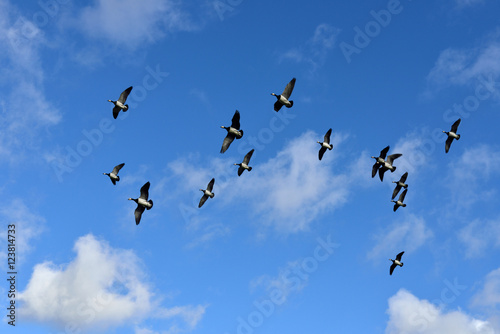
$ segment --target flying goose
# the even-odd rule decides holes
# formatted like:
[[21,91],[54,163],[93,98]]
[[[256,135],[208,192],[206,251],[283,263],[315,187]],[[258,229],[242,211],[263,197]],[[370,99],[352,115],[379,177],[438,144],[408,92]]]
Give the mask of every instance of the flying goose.
[[326,151],[326,149],[331,150],[333,149],[333,147],[330,143],[330,138],[332,131],[331,127],[324,136],[324,140],[323,142],[317,141],[321,146],[321,147],[319,151],[319,160],[321,160],[323,156]]
[[278,112],[284,104],[287,108],[291,108],[293,105],[293,101],[287,99],[291,98],[290,97],[294,88],[296,78],[293,78],[286,86],[282,94],[280,95],[274,94],[276,93],[270,93],[277,98],[277,100],[274,105],[274,109],[277,113]]
[[404,203],[403,202],[406,195],[408,189],[405,189],[400,195],[397,201],[392,200],[390,201],[395,203],[394,206],[393,211],[395,212],[400,206],[405,207],[406,207],[406,204]]
[[386,157],[387,152],[390,148],[390,146],[386,146],[380,153],[380,157],[376,157],[372,156],[371,158],[375,159],[376,161],[372,168],[372,178],[374,177],[378,169],[380,180],[383,181],[383,178],[384,174],[387,170],[391,170],[393,173],[396,169],[396,167],[392,165],[394,160],[403,155],[401,154],[393,154]]
[[454,139],[459,140],[460,138],[460,134],[457,134],[458,127],[461,121],[460,117],[457,121],[455,121],[451,127],[451,129],[449,132],[443,131],[442,132],[447,134],[449,136],[448,137],[445,144],[445,152],[448,153],[450,147],[453,140]]
[[404,250],[403,252],[398,253],[395,260],[391,259],[388,259],[393,262],[390,268],[390,274],[391,276],[393,272],[397,265],[398,266],[403,267],[403,263],[401,261],[402,255],[404,254]]
[[143,185],[140,190],[140,197],[136,199],[130,198],[128,198],[128,200],[132,200],[136,202],[137,203],[137,207],[135,211],[135,217],[136,225],[140,224],[141,216],[145,209],[150,210],[153,206],[153,201],[151,200],[148,201],[150,183],[149,181]]
[[208,198],[208,197],[212,198],[214,197],[214,193],[212,191],[215,180],[213,177],[209,183],[208,182],[207,188],[206,190],[202,189],[198,189],[203,192],[203,195],[200,200],[199,205],[198,207],[201,208],[205,202]]
[[242,163],[236,164],[238,163],[234,163],[234,165],[236,165],[240,166],[238,169],[238,176],[242,176],[241,175],[245,169],[249,171],[249,173],[252,169],[252,167],[248,166],[250,160],[254,152],[254,149],[253,149],[247,153],[244,158]]
[[115,105],[113,109],[113,116],[115,120],[122,109],[124,113],[127,111],[129,107],[128,104],[125,104],[127,98],[131,91],[133,87],[131,86],[130,86],[122,92],[118,100],[117,101],[109,100],[108,101],[113,103]]
[[111,173],[103,173],[103,175],[105,175],[109,176],[110,179],[113,184],[116,185],[116,182],[120,180],[120,177],[117,175],[120,170],[125,164],[126,163],[122,163],[114,167]]
[[392,181],[392,183],[396,183],[396,186],[393,192],[392,199],[394,199],[397,195],[401,189],[402,187],[406,189],[408,186],[409,185],[405,184],[408,174],[408,172],[405,172],[401,177],[399,181]]
[[220,153],[224,153],[229,147],[232,142],[233,142],[234,138],[238,139],[242,138],[243,134],[243,130],[240,130],[240,114],[238,110],[236,110],[234,114],[232,119],[232,123],[230,127],[221,126],[221,128],[225,129],[227,131],[227,135],[224,139]]

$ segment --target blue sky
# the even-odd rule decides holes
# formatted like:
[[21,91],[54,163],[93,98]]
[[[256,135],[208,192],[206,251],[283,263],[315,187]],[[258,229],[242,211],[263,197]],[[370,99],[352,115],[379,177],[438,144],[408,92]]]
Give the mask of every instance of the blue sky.
[[[500,118],[500,4],[491,0],[397,1],[276,1],[264,4],[241,0],[199,0],[89,1],[84,4],[63,0],[24,2],[0,0],[0,159],[2,207],[0,211],[0,262],[7,277],[7,225],[16,224],[17,260],[16,329],[8,325],[3,314],[2,331],[21,333],[132,333],[136,334],[183,333],[441,333],[500,333],[500,214],[497,203],[500,180],[500,147],[496,128]],[[372,158],[389,144],[391,153],[401,153],[395,173],[386,172],[384,182],[371,177]],[[149,180],[154,208],[144,213],[139,227],[133,221],[136,204],[126,199],[139,197],[139,188]],[[235,140],[225,154],[219,153],[226,132],[219,127],[229,125],[235,110],[240,110],[243,139]],[[408,171],[406,206],[393,213],[393,182]],[[297,78],[291,109],[272,110],[276,97],[293,77]],[[113,119],[111,102],[128,86],[135,86],[128,99],[130,110]],[[444,152],[445,133],[459,117],[461,139]],[[333,149],[318,161],[319,142],[331,127]],[[236,164],[253,148],[252,170],[238,177]],[[214,197],[198,210],[201,191],[214,176]],[[403,266],[389,276],[390,259],[404,249]],[[103,173],[124,162],[116,187]],[[6,279],[0,286],[2,305],[8,305]]]

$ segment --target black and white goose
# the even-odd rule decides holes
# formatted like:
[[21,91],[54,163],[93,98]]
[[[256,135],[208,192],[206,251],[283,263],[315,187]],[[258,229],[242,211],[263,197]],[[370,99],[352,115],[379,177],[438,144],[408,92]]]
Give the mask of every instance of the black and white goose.
[[109,100],[108,101],[113,103],[115,105],[113,109],[113,115],[114,119],[116,119],[120,111],[126,112],[129,108],[128,104],[125,104],[127,98],[131,91],[133,87],[131,86],[130,86],[122,92],[118,100],[117,101]]
[[277,100],[274,105],[274,109],[277,113],[280,110],[283,105],[287,107],[287,108],[291,108],[293,105],[293,101],[287,99],[291,98],[290,97],[294,88],[296,78],[293,78],[286,86],[282,94],[280,95],[274,94],[276,93],[270,93],[277,98]]
[[408,172],[405,172],[401,177],[399,181],[392,181],[392,183],[396,183],[396,186],[393,192],[391,200],[392,199],[394,199],[397,195],[403,186],[403,188],[407,189],[408,185],[406,184],[405,184],[408,174]]
[[212,198],[215,196],[213,192],[212,191],[214,184],[215,180],[213,177],[209,183],[208,182],[207,189],[198,189],[203,192],[203,195],[200,200],[199,205],[198,207],[201,208],[208,198],[208,197]]
[[393,211],[395,212],[400,206],[405,207],[406,207],[406,204],[404,203],[403,202],[406,195],[408,189],[405,189],[400,195],[397,201],[392,200],[390,201],[395,203],[394,206]]
[[455,121],[451,127],[451,129],[449,132],[443,131],[442,132],[447,134],[449,136],[448,137],[445,144],[445,152],[448,153],[450,147],[453,141],[453,139],[459,140],[460,138],[460,134],[457,134],[458,127],[461,121],[460,117],[457,121]]
[[235,138],[238,139],[242,138],[243,134],[243,130],[240,130],[240,114],[238,110],[236,110],[233,116],[231,126],[227,127],[223,126],[220,127],[227,131],[227,135],[224,139],[220,153],[224,153],[229,147]]
[[403,263],[401,261],[402,255],[404,254],[404,250],[403,252],[398,253],[395,260],[391,259],[388,260],[392,261],[392,265],[390,267],[390,274],[391,276],[393,272],[397,265],[398,266],[403,267]]
[[137,207],[135,211],[135,217],[136,225],[140,224],[141,216],[145,209],[150,210],[153,206],[153,202],[152,200],[148,200],[149,195],[149,191],[150,183],[149,181],[143,185],[140,190],[140,197],[136,199],[130,198],[128,198],[128,200],[132,200],[137,203]]
[[386,146],[380,153],[380,157],[376,157],[372,156],[371,158],[375,159],[376,161],[372,168],[372,178],[374,177],[378,169],[380,180],[383,181],[383,177],[385,172],[390,169],[391,173],[395,171],[396,167],[392,165],[394,160],[403,155],[401,154],[393,154],[386,157],[386,155],[390,148],[390,146]]
[[317,141],[321,146],[320,150],[319,151],[319,160],[321,160],[323,156],[327,149],[332,151],[333,147],[330,143],[330,138],[332,131],[331,127],[324,136],[324,140],[323,142]]
[[250,172],[252,169],[253,168],[248,165],[251,158],[254,152],[254,149],[253,149],[247,153],[244,158],[242,163],[238,163],[240,164],[235,163],[233,164],[239,166],[238,171],[238,177],[239,175],[240,177],[244,170],[248,170]]
[[126,163],[122,163],[114,167],[111,173],[103,173],[103,175],[105,175],[109,176],[110,179],[113,184],[116,185],[116,181],[117,183],[120,179],[121,178],[117,175],[120,170],[125,164]]

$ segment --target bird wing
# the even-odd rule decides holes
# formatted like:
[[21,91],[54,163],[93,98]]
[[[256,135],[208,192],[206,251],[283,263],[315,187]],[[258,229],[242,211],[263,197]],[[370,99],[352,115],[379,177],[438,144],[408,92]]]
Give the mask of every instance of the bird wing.
[[401,188],[401,187],[398,183],[398,186],[397,184],[393,192],[391,200],[392,199],[394,199],[397,195],[399,192]]
[[122,163],[114,167],[112,173],[114,173],[116,176],[120,170],[125,164],[126,163]]
[[131,86],[130,86],[122,92],[118,100],[120,102],[123,104],[125,103],[127,98],[131,91],[133,87]]
[[148,193],[150,185],[150,183],[149,181],[143,185],[140,190],[140,198],[145,199],[143,200],[148,200],[149,193]]
[[234,139],[234,135],[228,132],[228,133],[224,139],[221,149],[220,153],[224,153],[229,147],[231,143],[232,143]]
[[136,226],[137,225],[140,223],[140,222],[143,211],[144,213],[145,207],[141,205],[137,205],[137,207],[134,213],[135,215]]
[[402,156],[402,154],[391,154],[393,155],[389,155],[386,160],[388,163],[392,165],[393,161],[398,158]]
[[111,181],[113,185],[116,185],[116,181],[114,179],[110,178]]
[[116,119],[121,109],[119,106],[115,106],[113,109],[113,115],[114,119]]
[[390,146],[385,147],[380,153],[380,156],[379,157],[385,160],[387,154],[390,148]]
[[408,175],[408,172],[406,172],[401,176],[400,181],[401,183],[405,183]]
[[326,152],[326,148],[322,146],[319,151],[319,160],[322,160],[322,158],[325,152]]
[[274,110],[277,112],[282,108],[283,104],[281,104],[279,100],[275,102],[274,106]]
[[253,149],[247,153],[244,158],[243,163],[247,164],[247,166],[254,152],[254,149]]
[[402,256],[404,253],[404,251],[400,252],[396,257],[396,260],[399,261],[401,261]]
[[453,137],[448,136],[448,137],[445,144],[445,153],[448,153],[449,150],[453,140]]
[[397,265],[394,263],[393,263],[390,268],[390,274],[391,276],[394,270]]
[[399,201],[402,202],[404,201],[406,194],[408,189],[405,189],[399,197]]
[[207,195],[203,195],[200,200],[199,205],[198,207],[201,208],[208,198],[208,196]]
[[331,127],[327,132],[324,137],[324,142],[328,143],[329,145],[330,143],[330,138],[332,131]]
[[460,117],[458,120],[454,122],[451,128],[451,131],[455,133],[457,132],[459,124],[460,124],[461,120]]
[[238,110],[236,110],[233,116],[232,121],[231,127],[232,127],[238,130],[240,129],[240,114]]
[[295,84],[296,78],[293,78],[286,86],[282,94],[281,95],[285,97],[287,100],[291,95]]
[[207,186],[207,190],[211,192],[212,192],[212,191],[214,184],[215,180],[213,177],[208,184]]
[[377,162],[373,165],[372,170],[372,178],[376,175],[379,168],[380,168],[380,164]]
[[386,169],[383,165],[378,171],[379,171],[379,176],[381,181],[383,181],[384,174],[387,170],[387,167]]
[[238,169],[238,176],[241,176],[242,172],[243,174],[244,168],[240,166]]
[[396,212],[396,211],[399,207],[400,206],[396,203],[395,202],[393,209],[394,212]]

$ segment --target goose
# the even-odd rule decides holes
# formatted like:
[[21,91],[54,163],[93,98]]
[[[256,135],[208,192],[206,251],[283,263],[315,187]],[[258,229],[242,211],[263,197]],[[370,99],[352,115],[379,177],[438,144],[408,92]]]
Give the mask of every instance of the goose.
[[331,127],[324,136],[324,140],[323,142],[317,141],[321,146],[321,147],[319,151],[319,160],[321,160],[323,156],[326,151],[326,149],[331,150],[333,149],[333,147],[330,143],[330,138],[332,131]]
[[135,217],[136,225],[140,224],[141,216],[145,209],[150,210],[153,206],[153,202],[152,200],[148,200],[150,183],[148,180],[141,188],[140,191],[140,197],[136,199],[130,198],[128,198],[128,200],[132,200],[137,203],[137,207],[135,211]]
[[292,78],[292,79],[286,86],[282,94],[280,95],[274,94],[276,93],[270,93],[277,98],[277,100],[274,105],[274,109],[277,113],[278,112],[284,104],[287,108],[291,108],[293,105],[293,101],[287,99],[291,98],[290,97],[294,88],[296,78]]
[[111,173],[103,173],[103,175],[105,175],[109,176],[110,179],[114,186],[115,184],[116,186],[116,182],[120,180],[120,177],[117,175],[120,170],[125,164],[126,163],[122,163],[114,167]]
[[399,181],[392,181],[392,183],[396,183],[396,186],[393,192],[392,198],[390,199],[394,199],[397,195],[401,189],[402,187],[406,189],[407,189],[408,185],[403,182],[407,182],[406,181],[408,174],[408,172],[405,172],[401,177]]
[[376,161],[372,168],[372,178],[374,177],[378,169],[380,180],[383,181],[383,178],[384,174],[387,170],[391,170],[391,173],[395,171],[396,167],[392,165],[394,160],[402,156],[402,154],[393,154],[386,157],[387,152],[390,148],[390,146],[386,146],[380,153],[380,157],[376,157],[372,156],[371,158],[375,159]]
[[391,276],[393,272],[397,265],[398,266],[403,267],[403,263],[401,261],[402,256],[404,253],[404,251],[403,251],[398,254],[397,255],[395,260],[391,259],[388,260],[392,261],[392,265],[390,267],[390,274]]
[[113,116],[115,120],[122,109],[124,113],[127,111],[129,107],[128,104],[125,104],[127,98],[131,91],[133,87],[131,86],[130,86],[122,92],[118,100],[117,101],[109,100],[108,101],[113,103],[115,105],[113,109]]
[[253,149],[247,153],[244,158],[242,163],[236,164],[238,163],[234,163],[234,165],[240,166],[238,169],[238,176],[242,176],[241,175],[245,169],[249,171],[249,173],[252,169],[252,167],[248,166],[250,160],[254,152],[254,149]]
[[220,127],[227,131],[227,135],[224,139],[220,153],[224,153],[229,147],[235,138],[238,139],[242,138],[243,134],[243,130],[240,130],[240,114],[238,110],[236,110],[233,116],[231,126],[227,127],[223,126]]
[[215,180],[213,177],[209,183],[208,182],[207,188],[206,190],[202,189],[198,189],[203,192],[203,195],[200,200],[199,205],[198,207],[201,208],[205,202],[208,198],[208,197],[212,198],[215,196],[213,192],[212,191]]
[[403,202],[406,195],[408,189],[405,189],[400,195],[397,201],[392,200],[390,201],[395,203],[394,206],[393,211],[396,212],[396,211],[400,206],[405,207],[406,207],[406,204],[404,203]]
[[453,142],[453,139],[459,140],[460,138],[460,134],[457,134],[458,127],[461,121],[460,117],[457,121],[455,121],[451,127],[451,129],[449,132],[443,131],[442,132],[447,134],[449,136],[448,137],[445,144],[445,152],[448,153],[450,147],[452,142]]

